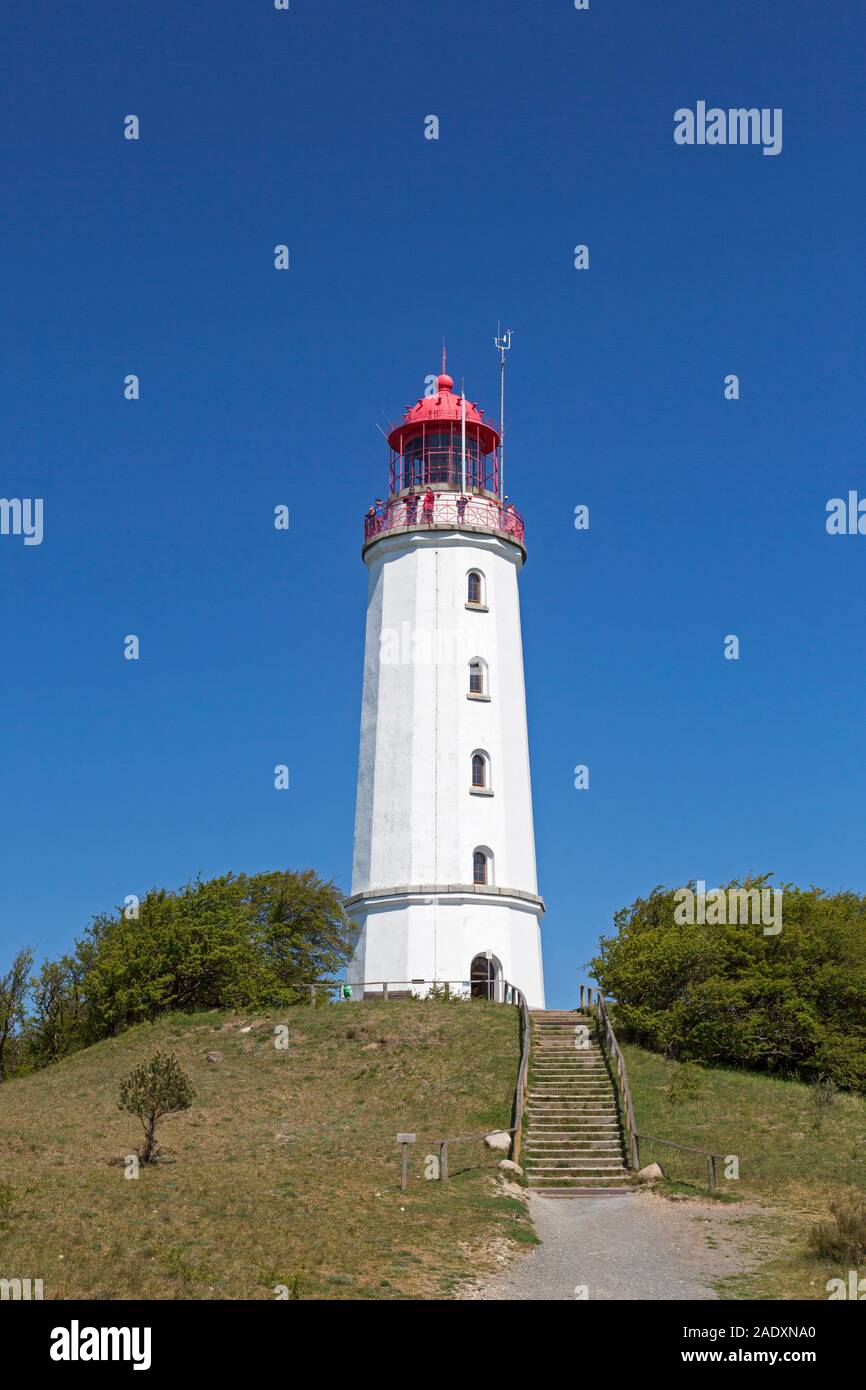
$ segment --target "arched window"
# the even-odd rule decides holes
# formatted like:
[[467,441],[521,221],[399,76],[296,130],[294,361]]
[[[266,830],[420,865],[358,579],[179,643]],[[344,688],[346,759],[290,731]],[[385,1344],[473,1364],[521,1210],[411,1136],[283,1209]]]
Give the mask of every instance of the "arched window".
[[479,753],[475,753],[472,757],[472,787],[478,789],[482,789],[487,787],[487,760],[483,754]]
[[484,606],[485,602],[483,577],[479,571],[469,571],[467,578],[467,603],[472,606],[479,607]]
[[487,686],[487,667],[482,658],[473,658],[469,664],[469,696],[484,696],[488,695]]
[[488,859],[486,853],[480,849],[476,849],[473,855],[473,883],[483,885],[488,883]]

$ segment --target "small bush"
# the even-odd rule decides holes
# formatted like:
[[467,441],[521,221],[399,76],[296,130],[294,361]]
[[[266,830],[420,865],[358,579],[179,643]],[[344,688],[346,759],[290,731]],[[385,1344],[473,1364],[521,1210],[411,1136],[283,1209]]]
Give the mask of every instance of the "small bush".
[[667,1098],[670,1104],[684,1104],[698,1098],[703,1088],[704,1078],[700,1067],[693,1063],[682,1063],[677,1066],[672,1076],[667,1089]]
[[132,1071],[121,1083],[119,1107],[138,1117],[144,1129],[145,1142],[138,1155],[143,1163],[155,1163],[158,1149],[156,1142],[156,1128],[158,1121],[170,1114],[189,1108],[195,1093],[188,1077],[173,1053],[163,1053],[157,1050],[150,1060]]
[[825,1076],[821,1076],[811,1084],[810,1096],[813,1107],[813,1128],[814,1132],[820,1132],[825,1116],[830,1107],[834,1104],[838,1090],[837,1086],[833,1080]]
[[411,997],[424,1002],[454,1004],[466,1002],[467,996],[461,992],[454,992],[449,985],[432,983],[424,996],[413,992]]
[[838,1264],[858,1266],[866,1259],[866,1199],[857,1197],[845,1202],[831,1204],[832,1221],[817,1223],[810,1232],[808,1246],[810,1253]]

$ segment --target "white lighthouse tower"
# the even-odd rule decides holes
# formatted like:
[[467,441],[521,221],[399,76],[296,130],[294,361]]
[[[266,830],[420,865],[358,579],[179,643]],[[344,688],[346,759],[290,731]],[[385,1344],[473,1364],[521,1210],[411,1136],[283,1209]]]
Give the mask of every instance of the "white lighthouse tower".
[[518,587],[518,576],[526,557],[523,520],[500,491],[501,432],[455,389],[443,357],[436,393],[419,399],[387,437],[391,451],[389,496],[367,512],[363,553],[369,578],[352,890],[348,909],[360,931],[348,976],[354,998],[426,990],[423,982],[440,981],[478,996],[501,999],[506,981],[522,990],[531,1007],[544,1007],[540,928],[544,905],[537,888]]

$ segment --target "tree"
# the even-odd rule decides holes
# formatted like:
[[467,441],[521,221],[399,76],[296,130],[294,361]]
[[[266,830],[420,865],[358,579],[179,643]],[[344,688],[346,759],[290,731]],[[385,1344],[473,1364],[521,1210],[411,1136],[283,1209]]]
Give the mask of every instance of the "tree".
[[16,955],[8,972],[0,978],[0,1083],[7,1078],[10,1047],[24,1025],[26,1012],[25,1007],[30,984],[30,972],[33,961],[32,952],[25,947]]
[[81,1046],[86,1025],[86,1007],[82,994],[83,964],[77,959],[65,955],[60,961],[44,962],[39,973],[32,982],[33,1012],[29,1021],[29,1047],[35,1065],[43,1065],[56,1060]]
[[119,1108],[138,1117],[144,1129],[145,1141],[138,1155],[143,1163],[154,1163],[157,1155],[156,1128],[159,1121],[167,1116],[189,1108],[196,1093],[175,1055],[157,1050],[148,1062],[141,1064],[121,1081]]
[[352,953],[352,931],[340,891],[310,871],[277,872],[253,876],[229,874],[209,881],[194,881],[175,893],[154,888],[141,901],[137,919],[107,915],[95,919],[83,944],[91,952],[83,985],[88,1003],[91,1042],[170,1010],[218,1008],[250,1009],[287,1006],[309,997],[297,988],[334,972]]
[[[801,889],[788,883],[782,886],[782,930],[768,936],[759,923],[690,924],[678,916],[677,891],[660,886],[615,914],[616,936],[603,937],[591,971],[605,992],[616,1000],[617,1029],[638,1043],[684,1061],[740,1066],[810,1080],[824,1075],[838,1086],[866,1092],[866,898],[846,891],[829,894],[818,888]],[[769,875],[725,884],[725,892],[764,890]]]
[[309,1000],[306,986],[333,974],[351,956],[355,931],[346,913],[343,895],[333,883],[323,881],[311,870],[242,875],[227,874],[208,881],[196,880],[175,891],[154,887],[141,899],[134,916],[120,908],[93,918],[72,954],[45,964],[33,984],[33,1010],[27,1026],[27,1054],[35,1065],[42,1065],[168,1011],[225,1008],[242,1010],[280,1008]]

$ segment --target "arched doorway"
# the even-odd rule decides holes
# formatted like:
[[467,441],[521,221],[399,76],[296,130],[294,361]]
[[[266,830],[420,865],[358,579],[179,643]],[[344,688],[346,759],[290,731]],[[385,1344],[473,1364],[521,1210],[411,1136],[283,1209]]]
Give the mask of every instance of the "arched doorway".
[[476,955],[471,962],[470,975],[471,997],[475,999],[485,999],[497,1002],[499,998],[502,973],[501,964],[491,951],[487,951]]

